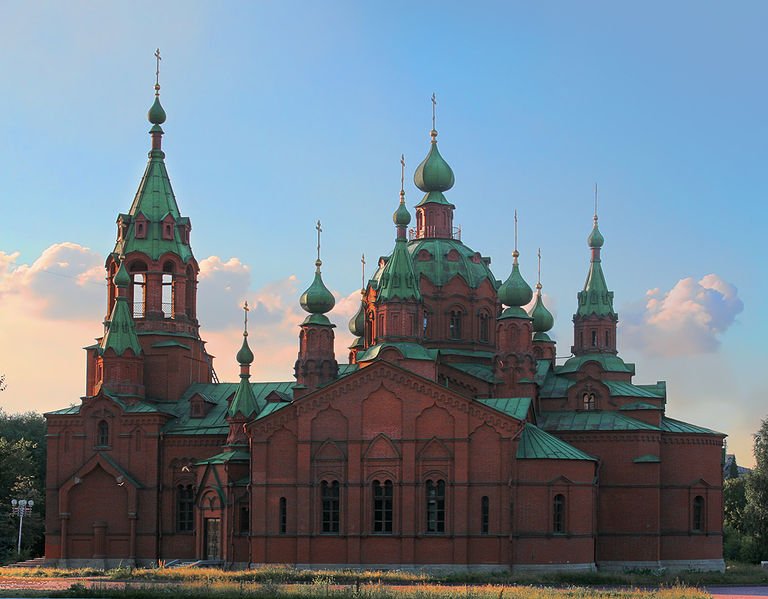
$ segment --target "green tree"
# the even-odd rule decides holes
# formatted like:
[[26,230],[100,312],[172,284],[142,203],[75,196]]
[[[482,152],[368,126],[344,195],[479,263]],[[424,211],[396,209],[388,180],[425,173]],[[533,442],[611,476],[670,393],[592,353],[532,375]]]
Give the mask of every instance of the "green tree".
[[745,530],[745,512],[747,504],[746,493],[746,477],[739,477],[724,480],[724,525],[744,534]]
[[746,505],[744,511],[744,521],[745,529],[754,540],[757,558],[763,560],[768,558],[768,419],[764,419],[759,430],[754,435],[754,447],[755,467],[750,475],[745,478],[745,491]]
[[16,555],[16,543],[18,527],[18,517],[12,514],[10,499],[33,499],[35,504],[31,515],[25,516],[22,544],[22,555],[41,554],[43,549],[43,543],[45,504],[44,490],[46,452],[45,447],[45,421],[42,415],[31,412],[17,415],[7,415],[0,408],[0,563],[14,559]]

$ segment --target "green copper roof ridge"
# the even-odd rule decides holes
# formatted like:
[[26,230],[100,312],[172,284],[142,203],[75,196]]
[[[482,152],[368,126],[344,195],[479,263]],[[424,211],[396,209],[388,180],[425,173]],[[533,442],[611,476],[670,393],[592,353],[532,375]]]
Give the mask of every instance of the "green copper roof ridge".
[[118,356],[123,355],[128,349],[132,350],[135,356],[139,356],[142,352],[142,348],[137,335],[134,322],[130,312],[129,304],[127,298],[121,297],[117,297],[108,324],[107,330],[100,344],[102,354],[111,348]]
[[[116,242],[114,252],[119,255],[126,255],[134,251],[142,252],[155,259],[166,253],[174,253],[185,263],[194,258],[191,248],[188,243],[181,240],[176,226],[173,227],[172,239],[164,239],[160,229],[162,221],[167,214],[171,214],[175,222],[179,222],[182,218],[164,161],[162,152],[155,150],[150,153],[150,157],[128,213],[131,218],[124,236]],[[147,230],[142,238],[137,238],[135,232],[136,226],[135,217],[141,213],[147,220]]]
[[516,459],[548,459],[571,460],[598,461],[588,454],[553,435],[526,421],[516,454]]
[[407,243],[403,237],[396,240],[394,249],[382,272],[379,291],[376,298],[377,302],[383,302],[392,301],[396,299],[421,301],[421,295],[410,255],[407,249]]
[[249,375],[241,375],[241,379],[234,396],[228,408],[227,412],[230,417],[235,417],[239,412],[246,418],[258,412],[259,408],[253,390],[249,381]]

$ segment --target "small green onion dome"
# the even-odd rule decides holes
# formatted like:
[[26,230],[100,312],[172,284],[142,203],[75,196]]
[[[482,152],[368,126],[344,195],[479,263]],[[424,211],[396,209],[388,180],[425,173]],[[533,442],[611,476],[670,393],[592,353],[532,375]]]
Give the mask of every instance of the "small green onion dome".
[[327,289],[322,280],[320,269],[322,263],[319,259],[316,263],[316,270],[313,282],[307,290],[300,296],[300,304],[303,309],[311,314],[323,314],[332,310],[335,304],[335,299],[329,290]]
[[453,171],[440,154],[435,139],[437,133],[433,131],[433,141],[429,152],[427,156],[417,168],[414,174],[414,183],[421,191],[428,192],[436,191],[445,192],[453,187],[455,180]]
[[588,244],[590,248],[601,248],[604,243],[604,238],[598,229],[597,218],[595,216],[593,229],[588,237]]
[[536,333],[544,333],[552,329],[554,325],[554,318],[550,311],[544,305],[542,298],[540,285],[537,285],[536,302],[529,314],[533,320],[533,331]]
[[114,283],[117,287],[122,288],[126,288],[130,286],[131,282],[131,278],[126,269],[124,262],[122,262],[114,278]]
[[254,356],[252,352],[249,347],[247,340],[247,333],[245,333],[243,338],[243,342],[241,347],[236,356],[237,362],[241,365],[249,365],[254,361]]
[[393,219],[394,223],[398,226],[407,226],[411,221],[411,216],[405,205],[404,201],[401,201],[397,209],[393,215]]
[[514,252],[515,260],[512,271],[508,279],[502,284],[497,293],[499,300],[505,305],[511,307],[521,307],[529,303],[533,296],[533,292],[530,286],[526,283],[521,274],[517,262],[517,252]]
[[361,301],[359,309],[349,322],[349,330],[351,334],[357,337],[361,337],[364,335],[365,319],[365,305],[363,301]]
[[158,96],[155,96],[155,100],[148,113],[148,121],[154,125],[159,125],[163,124],[166,120],[166,114],[163,108],[160,103]]

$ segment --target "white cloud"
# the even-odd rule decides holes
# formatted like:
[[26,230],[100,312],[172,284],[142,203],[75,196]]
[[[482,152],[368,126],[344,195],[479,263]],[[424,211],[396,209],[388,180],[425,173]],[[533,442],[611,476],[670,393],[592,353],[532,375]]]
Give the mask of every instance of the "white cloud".
[[10,296],[18,296],[26,302],[27,308],[42,316],[58,319],[79,319],[92,318],[96,324],[104,317],[106,291],[104,281],[103,257],[88,248],[72,242],[63,242],[51,245],[30,265],[17,263],[19,253],[0,253],[0,298],[6,299]]
[[679,280],[671,290],[663,293],[659,288],[648,290],[643,308],[625,311],[622,318],[622,333],[623,343],[647,353],[668,356],[698,354],[715,352],[720,344],[720,336],[734,323],[736,316],[744,309],[735,287],[715,274],[708,274],[698,281],[690,277]]

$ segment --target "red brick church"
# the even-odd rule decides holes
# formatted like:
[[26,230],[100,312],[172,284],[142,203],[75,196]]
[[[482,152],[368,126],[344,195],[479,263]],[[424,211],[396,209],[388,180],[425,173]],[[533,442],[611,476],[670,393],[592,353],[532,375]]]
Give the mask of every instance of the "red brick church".
[[295,380],[264,383],[250,381],[251,352],[246,331],[236,359],[240,366],[240,382],[218,382],[201,334],[196,302],[199,269],[190,244],[191,221],[179,211],[166,169],[162,142],[165,114],[157,94],[149,113],[151,145],[147,167],[129,211],[117,215],[117,243],[106,259],[107,311],[103,336],[87,349],[86,390],[80,405],[48,413],[46,559],[67,566],[206,560],[227,567],[282,563],[316,567],[331,566],[510,570],[658,568],[722,569],[722,434],[665,416],[666,385],[633,383],[636,368],[617,355],[617,316],[601,265],[602,238],[596,214],[588,242],[587,279],[575,306],[572,356],[559,364],[550,331],[554,319],[543,303],[540,282],[533,291],[521,274],[516,248],[510,274],[502,283],[489,268],[490,260],[464,244],[452,221],[455,207],[447,197],[455,176],[439,152],[434,129],[427,156],[414,173],[414,183],[425,195],[415,207],[415,228],[402,190],[394,218],[394,243],[363,290],[359,311],[348,326],[357,339],[343,358],[334,352],[333,296],[323,284],[319,254],[312,283],[298,300],[308,315],[299,327]]

